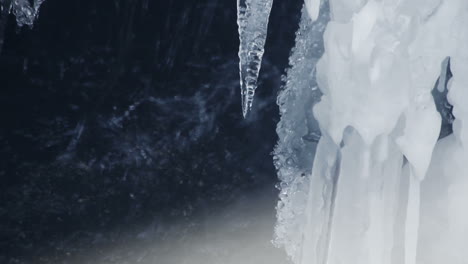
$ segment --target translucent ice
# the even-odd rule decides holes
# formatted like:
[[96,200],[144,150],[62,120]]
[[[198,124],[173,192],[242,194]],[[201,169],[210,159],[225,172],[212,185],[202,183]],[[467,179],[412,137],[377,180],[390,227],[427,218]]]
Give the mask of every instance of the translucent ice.
[[36,0],[32,1],[28,0],[12,0],[12,4],[11,5],[12,11],[15,15],[18,26],[25,26],[23,25],[33,26],[35,20],[38,16],[40,7],[45,0]]
[[312,114],[313,105],[320,100],[321,93],[317,86],[314,74],[316,63],[323,53],[323,33],[329,18],[329,12],[328,5],[324,3],[321,7],[320,15],[315,22],[310,19],[309,14],[305,7],[302,10],[302,15],[299,27],[296,33],[296,42],[289,61],[291,67],[287,71],[284,88],[280,93],[277,100],[282,118],[277,127],[279,140],[274,152],[275,165],[278,170],[279,176],[282,182],[280,186],[281,192],[277,210],[278,224],[276,228],[276,244],[285,247],[288,255],[295,259],[300,256],[303,230],[305,218],[305,208],[309,190],[309,177],[307,177],[311,172],[317,143],[320,138],[320,131],[317,123]]
[[0,53],[3,46],[4,39],[3,38],[7,20],[10,13],[12,13],[15,15],[17,24],[20,27],[26,25],[32,27],[39,14],[40,7],[45,0],[36,0],[32,1],[28,0],[1,0],[0,3]]
[[239,55],[240,62],[239,66],[240,70],[240,81],[242,101],[242,111],[245,118],[252,106],[262,61],[267,34],[268,23],[273,0],[237,0],[238,14],[238,26],[240,42]]

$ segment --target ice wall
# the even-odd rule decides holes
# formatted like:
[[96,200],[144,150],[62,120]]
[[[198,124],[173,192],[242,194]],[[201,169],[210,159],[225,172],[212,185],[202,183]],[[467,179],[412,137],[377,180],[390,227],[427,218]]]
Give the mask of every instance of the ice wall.
[[[295,263],[308,264],[362,264],[467,263],[468,251],[463,249],[468,243],[468,194],[468,155],[467,151],[468,131],[463,125],[468,116],[468,53],[465,47],[468,43],[468,0],[329,0],[330,20],[323,35],[324,52],[314,72],[317,57],[321,52],[321,30],[311,28],[325,20],[311,21],[317,18],[307,3],[309,17],[303,16],[296,40],[296,46],[291,56],[285,89],[278,98],[282,118],[278,127],[279,142],[275,154],[275,162],[282,182],[278,210],[277,243],[284,245]],[[442,120],[436,106],[432,92],[435,86],[439,93],[448,88],[448,101],[453,107],[453,133],[439,141]],[[308,142],[310,135],[316,135],[317,121],[322,135],[317,146]],[[316,105],[319,93],[314,89],[316,81],[323,95]],[[447,77],[448,70],[453,74],[452,78]]]

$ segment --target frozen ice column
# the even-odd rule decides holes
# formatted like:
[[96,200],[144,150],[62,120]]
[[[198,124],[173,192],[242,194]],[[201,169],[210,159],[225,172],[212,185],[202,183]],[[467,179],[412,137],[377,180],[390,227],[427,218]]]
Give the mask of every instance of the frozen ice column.
[[[436,32],[428,29],[429,25],[439,23],[435,18],[441,7],[441,1],[387,0],[352,1],[346,0],[330,0],[331,20],[324,35],[325,53],[318,65],[317,78],[320,88],[324,95],[314,111],[322,132],[322,138],[319,143],[310,180],[310,188],[306,211],[308,215],[304,231],[301,264],[376,264],[415,264],[417,256],[420,216],[420,185],[426,175],[439,134],[441,119],[435,107],[431,91],[439,76],[441,63],[447,55],[444,49],[434,49]],[[445,1],[450,4],[454,1]]]

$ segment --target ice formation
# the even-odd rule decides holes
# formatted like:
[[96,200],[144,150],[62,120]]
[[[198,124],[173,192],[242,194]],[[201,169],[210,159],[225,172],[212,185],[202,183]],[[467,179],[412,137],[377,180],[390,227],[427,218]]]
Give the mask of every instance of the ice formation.
[[[279,140],[274,159],[281,180],[276,243],[284,246],[295,264],[413,264],[468,263],[468,191],[468,131],[465,124],[468,117],[468,0],[324,0],[317,14],[320,1],[306,0],[286,80],[285,88],[278,97],[281,119],[277,129]],[[441,100],[454,112],[449,118],[440,105]],[[441,133],[441,124],[453,127],[453,132]]]
[[20,27],[27,25],[30,27],[32,27],[39,14],[39,11],[41,6],[45,0],[36,0],[32,1],[28,0],[0,0],[0,52],[4,43],[3,37],[6,24],[9,14],[12,13],[15,15],[17,24]]
[[240,39],[239,58],[240,80],[243,116],[246,117],[252,106],[263,56],[267,34],[268,23],[273,0],[237,0],[239,37]]
[[296,34],[296,43],[290,57],[291,68],[287,70],[287,76],[284,89],[280,93],[277,100],[280,109],[281,119],[277,128],[279,143],[275,150],[274,161],[281,183],[280,202],[278,206],[277,215],[279,223],[276,227],[277,245],[285,247],[290,256],[295,256],[300,248],[302,237],[302,231],[305,221],[305,209],[308,193],[309,177],[317,143],[320,138],[320,131],[312,113],[312,106],[319,101],[321,93],[317,86],[314,73],[316,63],[323,53],[323,45],[322,36],[329,18],[328,6],[324,5],[317,21],[313,22],[310,18],[307,10],[303,7],[299,28]]
[[319,15],[321,0],[305,0],[305,6],[310,17],[313,21],[317,20]]
[[26,0],[13,0],[11,6],[13,14],[15,15],[18,26],[25,26],[23,25],[33,26],[35,19],[37,18],[39,14],[39,10],[41,6],[45,0],[36,0],[32,1]]

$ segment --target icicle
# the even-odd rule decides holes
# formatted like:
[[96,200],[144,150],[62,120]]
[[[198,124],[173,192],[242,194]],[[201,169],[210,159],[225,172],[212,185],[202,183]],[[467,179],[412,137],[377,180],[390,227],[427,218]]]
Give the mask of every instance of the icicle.
[[411,170],[409,177],[409,185],[407,210],[406,217],[405,240],[405,264],[416,264],[417,257],[418,237],[419,230],[420,212],[420,180],[415,176],[413,171]]
[[262,61],[267,34],[268,24],[270,14],[272,6],[273,0],[237,0],[238,14],[238,27],[240,42],[239,55],[240,81],[242,101],[242,106],[243,116],[246,117],[252,106]]
[[15,15],[17,24],[20,27],[27,25],[30,27],[32,27],[39,14],[40,7],[45,0],[34,0],[31,5],[31,0],[1,0],[0,3],[0,53],[1,53],[4,41],[4,35],[8,16],[11,12]]
[[34,22],[38,16],[39,14],[39,10],[42,4],[45,0],[34,0],[34,1],[31,6],[31,1],[27,0],[13,0],[12,5],[12,11],[16,17],[17,24],[21,27],[22,26],[27,25],[31,27],[33,26]]
[[296,259],[293,258],[294,263],[303,264],[310,264],[308,263],[318,264],[327,263],[332,232],[337,190],[337,183],[340,170],[340,157],[339,148],[334,143],[328,135],[323,135],[318,145],[309,187],[309,195],[305,210],[306,222],[302,228],[303,232],[303,238],[299,250],[300,256]]

